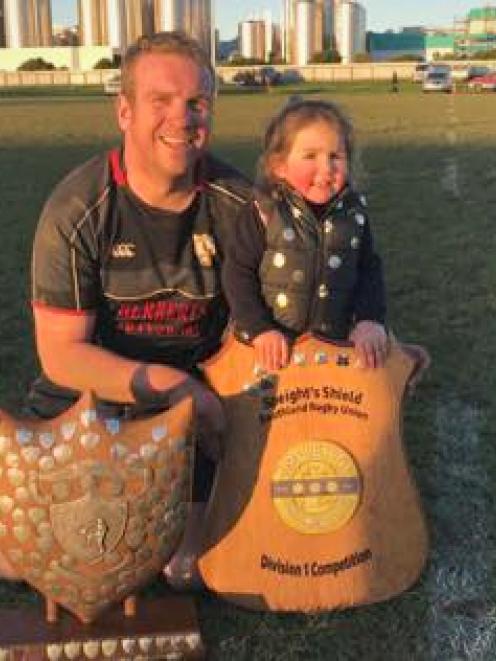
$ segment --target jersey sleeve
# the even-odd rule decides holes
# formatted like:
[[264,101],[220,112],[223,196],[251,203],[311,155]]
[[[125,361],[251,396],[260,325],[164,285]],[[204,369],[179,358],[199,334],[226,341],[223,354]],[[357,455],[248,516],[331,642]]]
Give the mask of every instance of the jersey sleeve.
[[32,281],[32,302],[34,306],[41,305],[82,313],[96,308],[100,296],[99,271],[95,237],[91,227],[90,211],[82,206],[77,215],[73,211],[74,204],[69,199],[66,203],[57,196],[48,201],[43,211],[36,231],[33,248],[31,273]]

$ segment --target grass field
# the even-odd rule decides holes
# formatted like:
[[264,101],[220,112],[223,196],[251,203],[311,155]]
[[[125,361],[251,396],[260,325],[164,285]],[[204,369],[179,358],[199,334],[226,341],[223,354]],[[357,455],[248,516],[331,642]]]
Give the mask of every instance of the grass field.
[[[492,370],[496,364],[496,234],[494,227],[496,192],[496,95],[422,95],[409,87],[406,93],[391,94],[384,88],[332,89],[332,98],[344,106],[355,122],[359,148],[358,177],[367,193],[377,241],[384,260],[389,296],[389,324],[401,339],[423,343],[432,354],[433,367],[406,410],[405,441],[429,520],[432,548],[430,562],[420,582],[409,592],[384,604],[344,612],[311,616],[250,613],[230,606],[209,595],[198,598],[202,628],[212,659],[289,661],[296,660],[487,660],[496,658],[496,515],[496,400]],[[41,204],[59,178],[73,166],[116,141],[111,99],[95,96],[44,96],[0,97],[0,238],[2,249],[0,301],[0,400],[2,407],[16,410],[36,369],[32,345],[28,275],[31,240]],[[254,167],[262,125],[284,99],[279,91],[275,94],[221,95],[217,103],[215,150],[250,174]],[[0,601],[12,603],[33,599],[23,588],[0,586]]]

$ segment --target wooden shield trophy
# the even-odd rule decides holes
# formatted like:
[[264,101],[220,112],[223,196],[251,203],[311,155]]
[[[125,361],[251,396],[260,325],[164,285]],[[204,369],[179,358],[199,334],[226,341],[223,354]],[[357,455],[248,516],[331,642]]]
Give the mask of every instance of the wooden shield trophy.
[[[0,538],[1,566],[29,583],[46,597],[47,611],[45,619],[36,612],[0,611],[0,659],[28,658],[45,659],[200,658],[203,652],[192,602],[184,597],[136,603],[134,596],[137,590],[158,574],[177,547],[185,526],[191,496],[192,438],[192,402],[189,397],[170,410],[146,419],[125,422],[98,417],[93,397],[86,393],[73,408],[51,421],[18,421],[0,412]],[[117,605],[124,601],[124,610]]]
[[416,367],[416,355],[393,341],[385,367],[376,369],[360,369],[354,349],[305,336],[294,345],[290,365],[274,374],[264,374],[254,362],[254,350],[231,337],[223,349],[203,367],[207,379],[224,400],[229,429],[207,517],[204,550],[198,565],[206,585],[233,603],[260,610],[309,611],[337,609],[384,600],[405,590],[416,581],[426,560],[428,541],[419,499],[407,466],[401,438],[401,408],[406,384]]

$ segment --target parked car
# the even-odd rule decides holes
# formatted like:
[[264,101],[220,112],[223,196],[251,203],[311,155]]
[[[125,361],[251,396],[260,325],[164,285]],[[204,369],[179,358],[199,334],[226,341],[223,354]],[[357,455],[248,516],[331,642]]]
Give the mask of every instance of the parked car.
[[481,91],[485,90],[490,91],[496,91],[496,71],[491,71],[483,75],[477,76],[472,78],[468,83],[468,88],[474,91]]
[[259,77],[257,77],[256,72],[252,70],[243,70],[239,71],[233,76],[232,81],[235,85],[240,86],[252,87],[261,86],[261,81]]
[[429,63],[420,63],[415,66],[415,68],[412,77],[413,82],[423,82],[424,78],[425,75],[429,67]]
[[432,67],[426,72],[422,87],[423,92],[435,92],[433,91],[450,93],[453,89],[453,81],[451,76],[451,72],[449,68],[444,69],[436,67]]
[[479,76],[484,76],[487,74],[491,73],[490,67],[482,65],[473,65],[469,67],[467,81]]
[[488,66],[478,65],[473,65],[465,63],[459,63],[457,64],[453,64],[451,70],[453,79],[458,82],[468,82],[473,78],[478,76],[482,76],[490,72],[490,68]]
[[120,74],[116,74],[105,79],[103,86],[105,94],[111,95],[115,95],[120,93],[121,87],[121,78]]
[[262,84],[267,85],[279,85],[282,81],[282,77],[281,73],[271,66],[266,66],[261,68],[260,73]]

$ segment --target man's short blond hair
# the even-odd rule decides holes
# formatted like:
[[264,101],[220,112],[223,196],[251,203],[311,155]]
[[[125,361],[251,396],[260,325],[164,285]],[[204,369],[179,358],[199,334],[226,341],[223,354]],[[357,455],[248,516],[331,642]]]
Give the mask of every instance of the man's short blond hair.
[[149,53],[182,55],[194,61],[201,68],[208,72],[211,82],[211,92],[213,96],[215,84],[215,71],[207,54],[197,41],[181,31],[172,31],[168,32],[159,32],[149,36],[143,36],[130,45],[123,57],[121,65],[121,93],[131,100],[134,95],[134,66],[137,60],[142,56]]

